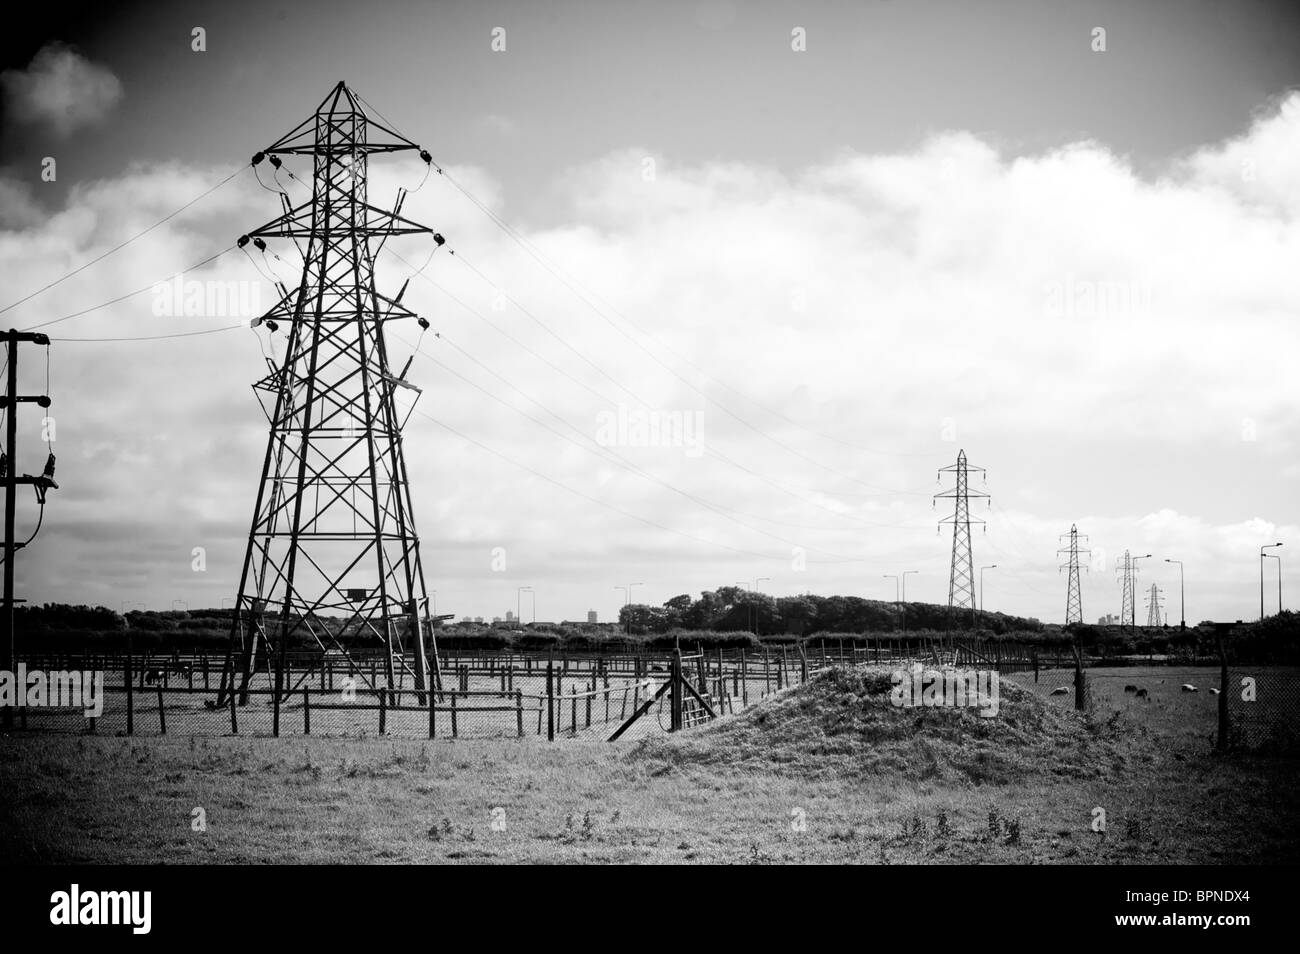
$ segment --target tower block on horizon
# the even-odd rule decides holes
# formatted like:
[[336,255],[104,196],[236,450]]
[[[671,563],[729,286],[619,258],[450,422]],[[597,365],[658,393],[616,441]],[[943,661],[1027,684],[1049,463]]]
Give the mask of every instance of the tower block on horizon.
[[[219,703],[238,685],[241,704],[260,661],[289,650],[343,650],[342,641],[384,648],[386,691],[412,686],[423,703],[428,687],[441,688],[437,649],[433,637],[395,395],[400,386],[418,399],[419,390],[390,369],[384,330],[386,322],[408,319],[427,329],[428,323],[400,304],[405,286],[391,299],[376,289],[374,257],[391,236],[426,235],[439,247],[443,237],[399,215],[406,192],[400,189],[392,211],[370,205],[367,194],[368,159],[372,154],[414,151],[428,164],[428,152],[367,116],[355,94],[340,81],[309,119],[252,158],[255,166],[268,157],[277,170],[288,156],[311,157],[311,198],[296,207],[282,192],[283,214],[239,239],[264,250],[266,239],[290,239],[305,260],[301,279],[266,315],[252,323],[286,331],[285,357],[253,386],[271,427],[236,602]],[[369,684],[369,674],[358,666],[354,674]]]
[[[1059,568],[1068,570],[1067,597],[1065,624],[1082,623],[1081,593],[1079,557],[1080,553],[1091,553],[1087,548],[1080,550],[1079,543],[1080,538],[1086,541],[1087,537],[1078,533],[1076,524],[1072,526],[1068,534],[1069,540],[1069,547],[1058,549],[1058,557],[1063,553],[1068,555],[1067,563]],[[1068,535],[1062,534],[1062,538]]]
[[983,524],[984,520],[971,517],[969,511],[969,497],[991,499],[988,493],[969,490],[968,477],[970,472],[985,473],[984,468],[969,466],[964,451],[960,449],[956,463],[939,470],[938,474],[955,473],[955,486],[951,489],[934,495],[934,502],[941,498],[956,500],[953,516],[940,521],[940,530],[943,523],[953,524],[953,538],[948,605],[950,611],[959,608],[969,609],[973,615],[977,607],[975,594],[974,569],[970,531],[971,523]]

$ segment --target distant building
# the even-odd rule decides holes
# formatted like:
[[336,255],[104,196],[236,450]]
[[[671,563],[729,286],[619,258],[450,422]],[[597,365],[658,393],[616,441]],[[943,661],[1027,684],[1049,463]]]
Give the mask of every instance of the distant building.
[[513,611],[507,610],[505,617],[506,622],[515,622],[515,615]]
[[481,616],[477,616],[474,620],[475,622],[480,624],[484,622],[484,618]]
[[1108,614],[1099,618],[1098,623],[1100,625],[1119,625],[1120,621],[1118,617],[1113,614]]
[[587,614],[587,622],[590,624],[596,624],[598,621],[598,616],[597,611],[593,610],[589,610]]

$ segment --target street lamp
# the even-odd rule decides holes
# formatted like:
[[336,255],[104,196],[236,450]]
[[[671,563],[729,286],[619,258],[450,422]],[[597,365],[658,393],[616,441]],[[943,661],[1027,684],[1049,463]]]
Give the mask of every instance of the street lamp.
[[997,563],[992,563],[984,567],[979,567],[979,611],[984,613],[984,573],[985,569],[997,569]]
[[895,580],[896,594],[895,600],[896,608],[901,615],[901,606],[899,584],[899,575],[885,574],[881,578],[891,578]]
[[531,586],[522,586],[517,588],[517,601],[516,624],[522,626],[521,611],[521,595],[523,591],[528,591],[532,592]]
[[[1275,548],[1279,548],[1284,545],[1280,542],[1270,545],[1261,546],[1260,551],[1260,619],[1264,620],[1264,562],[1265,550]],[[1279,588],[1280,586],[1280,562],[1279,564]]]
[[1279,608],[1279,614],[1282,610],[1282,572],[1280,556],[1271,554],[1266,554],[1265,557],[1278,560],[1278,578]]
[[1166,558],[1165,562],[1173,563],[1178,565],[1180,570],[1180,629],[1185,630],[1185,597],[1183,561]]
[[903,571],[900,576],[902,605],[902,615],[903,633],[906,634],[906,576],[909,574],[919,574],[918,570]]
[[[626,586],[617,585],[613,588],[623,590],[625,595],[625,606],[630,606],[632,593],[632,588],[638,585],[646,585],[643,583],[631,583]],[[627,633],[630,637],[630,615],[627,622]]]

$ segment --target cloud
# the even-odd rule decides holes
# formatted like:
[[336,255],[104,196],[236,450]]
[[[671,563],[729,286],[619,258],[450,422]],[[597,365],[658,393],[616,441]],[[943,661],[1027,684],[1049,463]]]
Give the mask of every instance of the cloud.
[[27,183],[0,176],[0,230],[24,230],[37,224],[43,218],[43,214],[32,193],[31,186]]
[[519,133],[519,124],[509,117],[498,114],[486,114],[477,121],[478,125],[489,133],[503,137],[513,137]]
[[[551,226],[521,232],[546,265],[512,242],[441,175],[410,197],[402,214],[435,227],[449,239],[402,301],[434,322],[408,374],[425,392],[404,436],[429,583],[442,611],[492,616],[512,607],[517,584],[537,588],[539,620],[612,612],[618,583],[646,581],[644,600],[770,575],[772,591],[893,596],[884,574],[917,567],[908,596],[943,603],[951,536],[935,534],[934,473],[962,448],[988,471],[988,532],[975,535],[976,560],[1000,566],[986,581],[990,607],[1058,621],[1065,605],[1056,539],[1074,522],[1111,561],[1083,583],[1089,618],[1118,610],[1113,560],[1126,549],[1186,559],[1189,617],[1245,618],[1258,592],[1257,538],[1300,546],[1290,507],[1300,438],[1295,425],[1298,292],[1290,278],[1300,243],[1293,190],[1277,186],[1300,129],[1296,96],[1259,116],[1245,134],[1172,161],[1160,176],[1144,176],[1101,144],[1084,142],[1017,157],[959,130],[894,155],[847,152],[790,174],[753,162],[680,163],[659,155],[648,178],[644,149],[628,149],[573,167],[560,182],[567,202]],[[61,489],[46,513],[46,529],[18,566],[30,599],[203,599],[234,595],[266,430],[248,386],[266,371],[252,331],[173,342],[101,345],[54,341],[52,361]],[[36,288],[175,209],[221,176],[218,171],[142,164],[116,180],[77,185],[64,212],[0,232],[4,269]],[[270,217],[273,199],[246,179],[241,190],[221,192],[100,266],[14,312],[18,328],[147,286],[229,244],[230,236]],[[706,453],[621,435],[612,447],[598,444],[600,424],[621,411],[698,414]],[[168,331],[143,296],[53,327],[55,338]],[[427,238],[395,238],[378,260],[380,290],[399,286],[425,259]],[[449,171],[492,210],[508,215],[509,190],[479,169]],[[371,201],[380,202],[424,171],[397,159],[371,170]],[[231,254],[191,278],[260,280],[243,254]],[[419,329],[399,321],[388,328],[394,365],[412,355]],[[1176,585],[1176,567],[1144,561],[1142,584]],[[297,259],[290,243],[270,243],[283,262],[256,257],[287,276]],[[1241,183],[1241,155],[1254,156],[1262,178]],[[207,574],[190,571],[192,546],[208,548]],[[20,439],[35,448],[35,417],[23,416]],[[508,570],[492,570],[492,548],[505,548]],[[806,548],[807,570],[794,568],[794,545]],[[466,437],[526,466],[516,468]],[[282,350],[283,332],[260,343]]]
[[57,135],[66,136],[80,129],[101,123],[122,98],[122,84],[107,67],[91,62],[71,47],[54,41],[42,48],[24,70],[6,70],[0,74],[0,82],[9,112],[18,122],[48,125]]

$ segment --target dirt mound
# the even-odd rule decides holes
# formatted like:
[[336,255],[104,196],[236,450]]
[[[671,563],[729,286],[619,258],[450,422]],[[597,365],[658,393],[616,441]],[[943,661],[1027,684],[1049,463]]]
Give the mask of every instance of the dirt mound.
[[913,707],[899,705],[893,676],[897,669],[862,666],[823,671],[806,683],[741,713],[674,737],[656,736],[640,742],[629,757],[672,765],[705,764],[745,771],[777,772],[818,779],[888,774],[911,780],[968,781],[973,784],[1004,784],[1036,774],[1094,779],[1124,768],[1115,726],[1090,726],[1080,713],[1050,705],[1007,680],[998,682],[996,715],[982,716],[980,706],[922,705],[919,691]]

